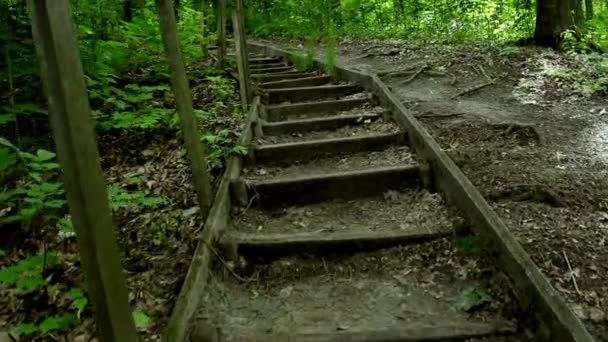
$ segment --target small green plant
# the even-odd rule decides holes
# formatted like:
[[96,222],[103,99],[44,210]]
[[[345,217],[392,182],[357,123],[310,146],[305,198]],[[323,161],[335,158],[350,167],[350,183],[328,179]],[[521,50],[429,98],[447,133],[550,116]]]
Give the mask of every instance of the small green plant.
[[499,55],[504,57],[511,58],[517,57],[520,56],[521,52],[520,48],[518,47],[512,46],[508,46],[500,50]]
[[17,334],[22,335],[30,335],[38,333],[45,335],[54,332],[59,332],[68,331],[78,323],[77,317],[72,313],[66,313],[61,315],[56,315],[45,318],[40,324],[32,323],[24,323],[20,324],[17,328]]
[[47,283],[47,280],[42,277],[43,269],[48,266],[56,264],[58,261],[58,255],[54,253],[47,253],[45,254],[38,254],[19,261],[12,265],[4,267],[0,269],[0,284],[9,287],[13,287],[24,290],[32,290],[44,287]]
[[140,310],[134,310],[132,314],[133,319],[137,328],[142,329],[143,329],[147,328],[150,322],[150,318],[144,311]]
[[111,185],[109,188],[110,204],[111,208],[115,210],[124,208],[135,207],[155,207],[166,202],[166,201],[163,197],[147,196],[143,191],[127,191],[117,185]]
[[479,287],[475,286],[470,286],[463,289],[453,300],[454,304],[461,310],[467,312],[471,312],[484,305],[484,304],[492,302],[493,300],[492,296],[485,290]]
[[207,76],[206,79],[212,83],[212,87],[214,91],[215,97],[217,101],[223,102],[227,100],[231,97],[234,92],[234,84],[228,78],[221,76]]
[[326,56],[325,55],[326,71],[332,78],[337,79],[337,71],[336,67],[337,53],[337,36],[336,31],[333,25],[331,25],[328,31],[327,43]]
[[477,238],[473,236],[467,237],[460,237],[454,238],[453,242],[457,250],[463,254],[469,256],[477,256],[481,255],[481,248],[479,242]]

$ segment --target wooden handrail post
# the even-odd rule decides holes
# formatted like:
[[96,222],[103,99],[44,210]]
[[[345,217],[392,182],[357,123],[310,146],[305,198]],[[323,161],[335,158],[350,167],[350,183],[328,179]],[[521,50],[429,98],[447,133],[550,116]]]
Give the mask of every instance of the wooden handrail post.
[[156,0],[157,7],[162,37],[171,70],[171,81],[174,93],[186,149],[190,162],[193,178],[194,187],[197,194],[201,215],[204,222],[210,209],[213,197],[209,174],[207,168],[207,160],[200,138],[192,102],[192,97],[178,40],[176,20],[173,7],[173,0]]
[[237,67],[238,67],[241,101],[242,107],[244,112],[247,112],[248,108],[248,104],[252,101],[252,86],[250,78],[250,74],[246,38],[245,30],[244,26],[245,20],[243,0],[236,0],[236,7],[232,17],[235,39]]
[[32,18],[33,35],[41,65],[41,73],[49,105],[49,115],[59,161],[64,177],[64,182],[73,223],[75,229],[88,292],[95,309],[97,330],[101,341],[137,341],[138,337],[133,321],[128,299],[126,284],[114,235],[115,228],[108,203],[108,195],[101,168],[95,138],[95,134],[75,32],[68,0],[29,0],[28,3]]

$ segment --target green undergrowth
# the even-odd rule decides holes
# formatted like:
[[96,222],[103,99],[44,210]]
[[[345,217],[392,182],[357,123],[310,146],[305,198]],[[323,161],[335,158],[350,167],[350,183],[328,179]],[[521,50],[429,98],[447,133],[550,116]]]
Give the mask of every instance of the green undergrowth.
[[[25,3],[8,0],[0,0],[0,46],[3,56],[0,65],[0,269],[0,305],[7,320],[5,329],[24,340],[46,340],[93,332],[92,311],[78,258],[78,249],[60,169],[52,140],[46,102],[43,93]],[[72,2],[89,98],[104,169],[108,178],[107,193],[111,211],[114,217],[123,253],[150,257],[148,250],[137,250],[141,244],[131,244],[129,237],[141,233],[153,240],[145,243],[173,250],[176,239],[188,239],[175,229],[180,225],[172,217],[154,216],[158,221],[143,223],[154,213],[190,212],[191,208],[183,209],[184,197],[168,195],[153,182],[140,176],[118,177],[107,170],[120,164],[146,163],[140,159],[128,160],[134,146],[150,144],[175,149],[182,148],[180,122],[170,84],[169,70],[162,44],[154,0],[132,2],[141,4],[129,22],[123,18],[123,1],[103,0],[96,2],[78,0]],[[220,175],[228,156],[247,153],[247,148],[238,145],[238,124],[243,115],[236,98],[235,81],[228,73],[215,71],[204,58],[202,45],[213,41],[214,35],[203,37],[200,33],[201,14],[190,1],[182,1],[178,25],[182,49],[190,80],[201,143],[208,155],[209,169]],[[148,332],[155,324],[151,304],[132,299],[134,321],[141,332]],[[153,141],[159,138],[178,141],[174,145]],[[144,157],[152,161],[157,151],[152,151]],[[175,289],[167,288],[168,298]],[[140,145],[130,145],[135,139]],[[128,277],[138,274],[133,270]]]

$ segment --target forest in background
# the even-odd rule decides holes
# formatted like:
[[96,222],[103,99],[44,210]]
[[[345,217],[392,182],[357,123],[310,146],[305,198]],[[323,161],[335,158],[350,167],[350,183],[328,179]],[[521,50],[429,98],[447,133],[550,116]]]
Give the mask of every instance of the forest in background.
[[[184,195],[181,186],[190,182],[188,176],[169,189],[160,184],[164,179],[153,179],[149,165],[159,158],[156,148],[179,138],[179,127],[154,2],[150,0],[74,0],[72,4],[91,104],[97,126],[99,144],[114,216],[120,228],[119,240],[129,281],[136,322],[142,331],[157,333],[164,322],[181,283],[181,278],[163,285],[152,294],[140,295],[139,291],[149,283],[183,274],[193,247],[192,238],[199,227],[193,195]],[[39,338],[69,332],[76,335],[92,329],[92,316],[78,263],[78,256],[59,169],[55,156],[27,9],[23,0],[0,0],[0,193],[0,292],[0,317],[8,326],[0,328]],[[266,37],[291,37],[309,41],[311,50],[319,40],[332,44],[343,38],[411,39],[430,43],[477,44],[500,47],[504,51],[534,35],[536,20],[536,2],[529,0],[404,1],[400,0],[250,0],[246,2],[249,34]],[[231,66],[224,70],[217,70],[207,56],[208,48],[215,41],[215,22],[212,2],[180,0],[177,9],[181,44],[200,124],[201,141],[209,154],[209,169],[216,178],[222,173],[225,159],[230,155],[247,153],[245,147],[237,146],[238,122],[242,115],[235,93],[235,81],[230,74]],[[562,33],[561,49],[566,53],[597,54],[608,46],[608,1],[574,1],[576,26]],[[594,92],[605,94],[608,88],[608,64],[605,58],[596,58],[597,74],[592,87]],[[166,278],[148,278],[159,268],[171,266],[176,254],[184,258]],[[166,255],[165,264],[136,261],[144,257],[148,260],[157,255]],[[160,152],[181,157],[179,144]],[[147,142],[156,142],[152,149]],[[173,176],[178,171],[166,171]]]

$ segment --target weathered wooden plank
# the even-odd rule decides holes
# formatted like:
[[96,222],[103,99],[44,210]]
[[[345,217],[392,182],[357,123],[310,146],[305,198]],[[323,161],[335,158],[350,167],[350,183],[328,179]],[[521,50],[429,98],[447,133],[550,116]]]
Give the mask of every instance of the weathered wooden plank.
[[239,81],[241,100],[241,105],[244,111],[248,111],[248,105],[252,98],[253,93],[249,67],[246,38],[244,27],[245,21],[244,15],[243,0],[236,0],[236,8],[233,13],[233,23],[236,48],[236,57],[239,76]]
[[41,73],[49,105],[49,115],[59,161],[62,171],[67,198],[78,243],[80,256],[86,280],[88,295],[94,305],[98,337],[104,341],[137,341],[138,337],[134,326],[128,301],[127,290],[116,242],[114,238],[115,228],[110,212],[106,187],[100,164],[95,138],[95,134],[75,32],[68,0],[29,0],[28,4],[32,15],[33,34],[36,44],[41,66]]
[[407,136],[404,131],[395,133],[383,134],[324,139],[256,146],[253,152],[256,164],[261,164],[272,165],[277,164],[282,165],[286,165],[296,161],[302,162],[326,155],[341,153],[353,153],[363,151],[376,151],[384,149],[388,146],[393,145],[399,145],[407,142]]
[[197,194],[201,217],[205,220],[210,209],[213,196],[209,175],[207,169],[207,159],[201,144],[192,102],[192,98],[180,48],[178,39],[177,30],[173,6],[173,0],[156,0],[162,37],[171,70],[171,81],[175,98],[178,113],[180,117],[181,129],[184,139],[185,145],[190,162],[193,178],[194,187]]
[[272,67],[266,68],[262,67],[254,68],[251,69],[252,74],[264,74],[279,73],[283,72],[294,71],[294,67],[285,65],[287,66]]
[[308,73],[299,71],[295,70],[297,71],[292,71],[274,74],[252,74],[252,78],[256,79],[259,82],[267,82],[284,80],[301,78],[315,76],[319,74],[315,73]]
[[264,133],[271,135],[287,134],[295,132],[306,132],[336,129],[347,126],[361,125],[367,122],[374,121],[380,118],[380,116],[376,114],[355,114],[351,115],[347,115],[323,117],[305,119],[274,122],[262,123],[262,129]]
[[301,253],[323,255],[339,253],[370,251],[413,243],[419,243],[447,236],[454,233],[450,230],[443,230],[423,228],[416,228],[405,231],[360,232],[314,233],[264,234],[243,234],[234,232],[223,236],[220,244],[227,245],[236,245],[240,255],[255,258],[274,258]]
[[210,326],[207,322],[201,322],[195,328],[191,337],[191,342],[206,342],[210,341],[217,342],[245,341],[250,342],[287,341],[292,342],[425,342],[440,341],[444,342],[465,341],[478,338],[486,338],[490,341],[494,338],[499,341],[510,341],[509,336],[517,333],[516,327],[511,324],[504,322],[481,323],[469,322],[458,324],[439,322],[433,325],[424,325],[418,324],[408,326],[405,322],[402,326],[384,330],[333,331],[329,332],[305,333],[273,333],[239,336],[228,339],[222,337],[223,333],[219,328]]
[[[255,197],[262,206],[289,205],[298,205],[316,203],[332,199],[348,199],[365,197],[380,194],[388,190],[397,190],[405,188],[417,187],[421,184],[419,176],[419,166],[407,165],[403,166],[396,166],[314,175],[290,178],[282,178],[259,181],[245,181],[249,198]],[[239,181],[234,181],[234,188],[238,191]]]
[[310,114],[314,113],[325,114],[331,114],[363,106],[371,101],[371,97],[365,97],[367,98],[347,99],[337,100],[321,101],[306,103],[302,103],[266,106],[266,114],[268,121],[277,121],[284,120],[292,116],[302,114]]
[[298,102],[318,100],[324,100],[330,98],[336,99],[340,97],[358,93],[364,89],[354,84],[348,84],[346,85],[331,85],[308,87],[277,89],[269,89],[265,90],[268,95],[270,103],[274,104],[288,101],[293,102]]
[[261,83],[260,86],[267,89],[278,89],[300,87],[305,87],[321,85],[327,83],[331,82],[331,76],[323,75],[319,76],[301,78],[290,80],[286,80],[270,82]]

